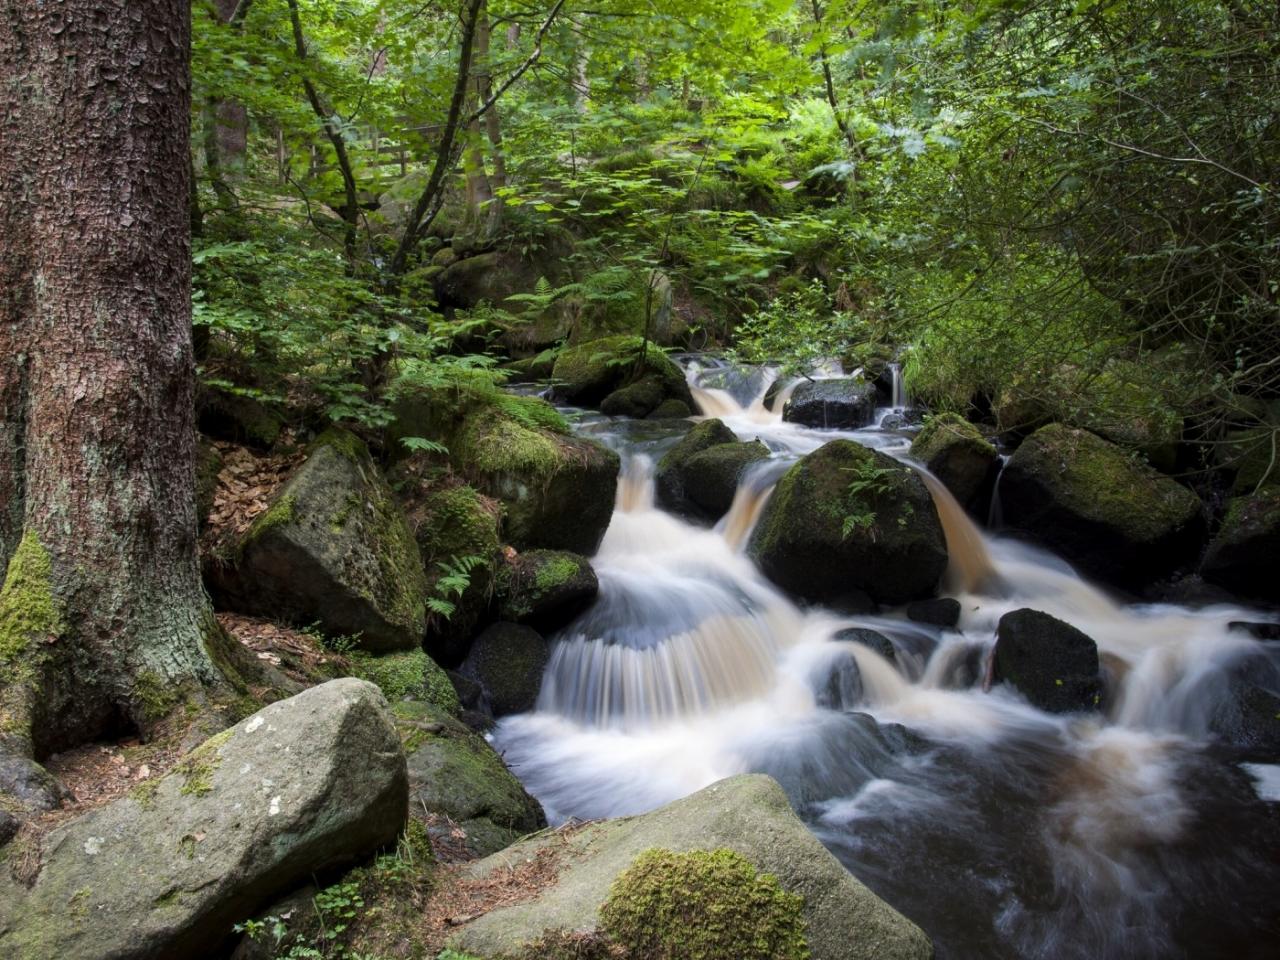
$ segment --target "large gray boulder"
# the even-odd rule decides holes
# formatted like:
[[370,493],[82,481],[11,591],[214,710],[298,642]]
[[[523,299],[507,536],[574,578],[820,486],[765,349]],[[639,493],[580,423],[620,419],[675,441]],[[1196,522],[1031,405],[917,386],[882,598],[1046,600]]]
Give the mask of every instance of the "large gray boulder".
[[408,784],[404,755],[384,697],[373,684],[345,677],[267,707],[198,747],[164,778],[142,784],[130,794],[53,831],[43,839],[35,879],[28,888],[0,872],[0,955],[15,960],[140,960],[203,956],[215,950],[238,922],[321,871],[353,862],[397,838],[407,818]]
[[395,705],[397,721],[404,735],[413,809],[445,815],[464,831],[467,848],[473,856],[485,856],[507,847],[519,838],[547,826],[542,807],[522,786],[489,743],[446,711],[426,703],[406,702]]
[[877,396],[875,385],[858,377],[808,380],[795,388],[783,411],[784,421],[820,428],[856,429],[870,424],[874,419]]
[[306,459],[277,494],[268,510],[257,518],[228,565],[214,564],[208,575],[218,603],[239,612],[306,624],[317,623],[330,636],[357,636],[359,648],[376,652],[412,648],[421,643],[426,626],[427,579],[419,551],[403,512],[363,443],[349,432],[332,429],[315,441]]
[[766,577],[792,594],[817,603],[837,603],[861,590],[878,603],[897,604],[932,596],[946,568],[948,555],[939,517],[929,492],[917,474],[885,455],[848,440],[834,440],[800,461],[783,476],[763,510],[747,549]]
[[785,892],[802,896],[804,925],[812,960],[928,960],[933,954],[931,942],[922,931],[887,905],[844,869],[793,813],[783,790],[771,777],[755,774],[728,778],[647,815],[593,823],[575,831],[529,838],[470,867],[471,876],[478,879],[502,874],[546,849],[557,860],[557,877],[529,900],[489,912],[461,928],[447,943],[452,949],[480,958],[519,955],[523,947],[550,932],[592,932],[598,929],[601,908],[615,879],[645,850],[659,849],[677,852],[729,849],[743,856],[758,870],[775,876]]

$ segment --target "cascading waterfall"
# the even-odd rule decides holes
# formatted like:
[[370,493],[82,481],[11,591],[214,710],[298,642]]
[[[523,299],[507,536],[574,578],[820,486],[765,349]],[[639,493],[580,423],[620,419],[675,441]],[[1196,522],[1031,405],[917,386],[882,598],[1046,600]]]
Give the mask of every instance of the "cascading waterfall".
[[[694,367],[690,377],[702,416],[720,416],[742,440],[761,439],[775,454],[743,477],[732,507],[714,530],[696,527],[654,508],[651,469],[666,440],[650,440],[625,462],[616,512],[594,563],[602,586],[597,604],[558,636],[535,712],[501,720],[493,739],[553,819],[615,816],[648,810],[734,773],[761,770],[780,780],[801,816],[852,872],[932,934],[941,958],[1080,960],[1271,955],[1256,917],[1277,918],[1270,892],[1280,872],[1264,842],[1271,817],[1255,790],[1277,790],[1276,768],[1250,768],[1261,785],[1214,757],[1207,734],[1232,670],[1249,658],[1275,669],[1275,651],[1228,627],[1233,620],[1262,620],[1260,613],[1229,604],[1201,609],[1120,603],[1041,549],[983,534],[936,479],[921,471],[937,505],[951,556],[946,588],[963,606],[958,630],[944,630],[907,621],[898,611],[856,618],[821,608],[802,609],[762,578],[744,551],[777,477],[797,458],[839,435],[905,457],[905,437],[884,430],[817,431],[781,422],[784,395],[765,405],[765,384]],[[1094,717],[1045,715],[1003,685],[983,691],[985,667],[1000,615],[1030,606],[1076,625],[1097,642],[1110,687],[1105,714]],[[875,629],[892,641],[894,657],[832,637],[847,626]],[[597,420],[596,435],[623,427]],[[628,441],[619,432],[609,440],[626,451]],[[716,387],[698,381],[719,373]]]

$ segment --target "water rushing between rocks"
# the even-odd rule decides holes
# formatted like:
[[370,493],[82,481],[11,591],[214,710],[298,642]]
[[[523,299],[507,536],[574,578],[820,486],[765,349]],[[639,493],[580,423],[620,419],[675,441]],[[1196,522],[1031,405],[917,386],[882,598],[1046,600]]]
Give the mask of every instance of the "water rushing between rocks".
[[[946,591],[962,603],[959,626],[950,631],[907,620],[899,611],[864,617],[796,604],[762,577],[743,550],[774,484],[795,459],[840,436],[905,458],[909,439],[892,429],[906,401],[895,375],[892,408],[880,412],[874,427],[853,431],[816,430],[783,422],[780,414],[793,383],[769,397],[771,372],[717,369],[692,361],[689,381],[703,415],[720,417],[741,440],[760,439],[772,453],[745,474],[729,512],[713,530],[695,526],[654,507],[653,465],[688,424],[617,420],[575,412],[576,429],[617,449],[625,457],[616,511],[595,559],[601,594],[593,607],[558,635],[535,712],[503,719],[494,733],[495,744],[553,820],[609,817],[647,811],[737,772],[760,771],[778,778],[802,818],[856,876],[932,935],[941,958],[1136,958],[1272,956],[1277,943],[1275,885],[1278,878],[1277,768],[1229,764],[1211,742],[1211,723],[1241,662],[1276,671],[1275,649],[1229,627],[1232,621],[1266,619],[1244,607],[1122,603],[1041,549],[981,531],[936,479],[923,474],[943,522],[950,558]],[[985,683],[996,623],[1003,614],[1025,606],[1044,611],[1079,628],[1097,643],[1107,686],[1105,713],[1095,716],[1045,714],[1007,687]],[[855,626],[879,631],[892,642],[891,656],[833,636]]]

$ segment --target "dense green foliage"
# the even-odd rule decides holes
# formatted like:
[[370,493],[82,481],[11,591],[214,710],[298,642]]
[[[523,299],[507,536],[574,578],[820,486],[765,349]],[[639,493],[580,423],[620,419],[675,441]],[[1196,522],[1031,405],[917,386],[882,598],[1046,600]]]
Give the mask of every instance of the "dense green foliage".
[[[560,344],[624,333],[675,345],[734,347],[740,356],[802,370],[829,356],[856,365],[900,355],[912,394],[934,406],[1036,422],[1063,418],[1151,452],[1183,426],[1222,462],[1244,461],[1275,444],[1280,390],[1280,210],[1277,199],[1280,14],[1274,4],[1208,2],[827,2],[527,4],[396,0],[256,0],[225,24],[212,3],[196,2],[196,293],[205,383],[311,416],[380,426],[389,420],[384,391],[400,358],[430,378],[460,367],[472,384],[500,382],[497,363],[535,353],[546,367]],[[227,135],[228,105],[244,107],[244,147]],[[488,257],[478,279],[457,267],[481,252]]]

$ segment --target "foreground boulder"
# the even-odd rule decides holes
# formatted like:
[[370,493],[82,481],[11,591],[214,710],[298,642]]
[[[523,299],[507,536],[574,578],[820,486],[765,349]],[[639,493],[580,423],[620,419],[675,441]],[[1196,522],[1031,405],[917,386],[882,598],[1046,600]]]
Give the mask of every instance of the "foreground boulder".
[[413,808],[446,816],[466,833],[465,845],[472,856],[486,856],[547,825],[540,803],[527,793],[490,744],[446,711],[425,703],[405,702],[394,706],[396,721],[404,740],[410,786],[410,801]]
[[[689,797],[642,816],[599,822],[568,833],[530,838],[471,867],[473,878],[495,877],[545,850],[559,868],[555,880],[527,901],[492,911],[461,928],[448,942],[451,949],[480,958],[531,956],[528,948],[555,934],[591,935],[601,930],[601,911],[616,916],[628,890],[611,899],[610,886],[647,851],[732,851],[761,873],[773,876],[799,912],[797,928],[802,931],[812,960],[926,960],[933,955],[929,938],[850,875],[793,813],[782,789],[767,775],[743,775],[718,782]],[[745,954],[713,938],[699,955],[711,960],[736,960]],[[647,934],[662,940],[699,936],[696,923],[683,929],[654,929]]]
[[1021,609],[1002,616],[997,627],[997,643],[995,649],[995,677],[1012,685],[1035,706],[1045,711],[1057,713],[1097,709],[1101,703],[1102,681],[1096,643],[1077,628],[1040,611]]
[[163,779],[142,783],[134,792],[53,831],[43,839],[35,879],[28,890],[0,872],[0,955],[26,960],[55,957],[68,960],[206,956],[231,933],[232,925],[321,871],[356,861],[397,838],[407,818],[408,782],[404,756],[384,698],[374,685],[347,677],[271,705],[199,746]]
[[216,600],[231,610],[306,624],[317,623],[330,636],[354,636],[362,650],[379,651],[410,648],[420,644],[426,624],[427,580],[418,548],[404,515],[364,444],[351,433],[333,428],[314,442],[306,459],[276,495],[269,509],[259,516],[244,537],[230,565],[214,565],[208,574]]
[[459,671],[462,675],[478,682],[483,689],[493,717],[530,711],[536,703],[544,670],[549,659],[549,645],[538,632],[527,626],[513,623],[500,622],[491,625],[476,638],[466,659]]
[[1224,672],[1226,688],[1213,699],[1208,727],[1218,740],[1230,748],[1236,759],[1260,763],[1280,763],[1280,654],[1264,649],[1246,654]]
[[518,555],[500,569],[497,579],[498,614],[500,619],[529,625],[549,633],[569,623],[595,599],[599,589],[598,578],[588,561],[582,556],[566,551],[532,550]]
[[1000,457],[994,446],[985,439],[975,426],[956,414],[941,414],[931,418],[916,436],[909,454],[936,476],[966,509],[979,510],[989,498]]
[[1204,529],[1199,500],[1191,491],[1127,455],[1122,449],[1087,431],[1054,424],[1039,429],[1020,446],[1007,463],[999,484],[1004,522],[1034,536],[1087,574],[1131,589],[1156,580],[1191,560],[1199,549]]
[[895,604],[932,596],[947,566],[947,552],[940,520],[928,491],[915,473],[883,454],[845,439],[828,443],[793,466],[780,481],[762,513],[749,543],[749,552],[767,578],[789,592],[812,602],[835,603],[855,589],[863,591],[878,603]]
[[857,429],[873,422],[878,394],[874,385],[860,378],[851,377],[805,381],[795,388],[783,410],[783,417],[785,421],[813,427],[826,428]]
[[1234,593],[1274,603],[1280,603],[1280,571],[1276,570],[1280,557],[1280,487],[1268,487],[1251,495],[1231,500],[1221,528],[1210,544],[1203,561],[1201,571],[1205,579]]
[[556,359],[553,375],[557,382],[554,391],[556,398],[575,405],[596,407],[616,392],[627,391],[611,400],[614,413],[632,416],[645,416],[669,398],[680,401],[693,409],[693,398],[681,369],[657,347],[651,344],[645,351],[643,367],[637,373],[636,360],[640,355],[641,339],[634,336],[614,336],[586,342],[564,348]]

